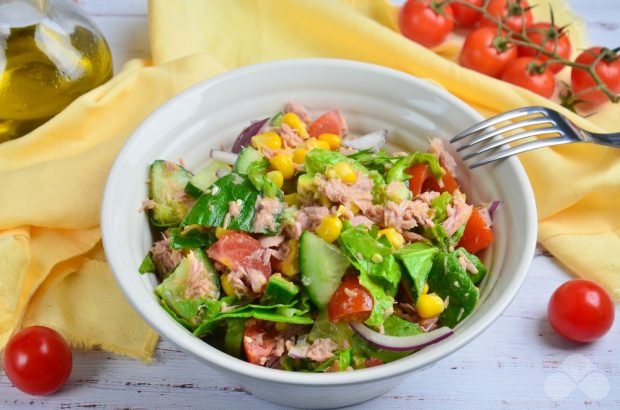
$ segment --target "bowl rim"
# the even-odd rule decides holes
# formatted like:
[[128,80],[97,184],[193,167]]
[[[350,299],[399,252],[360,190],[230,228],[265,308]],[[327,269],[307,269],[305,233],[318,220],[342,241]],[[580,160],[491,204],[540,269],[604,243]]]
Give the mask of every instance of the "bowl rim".
[[217,84],[262,71],[305,69],[311,68],[320,69],[328,68],[365,71],[373,75],[391,77],[401,81],[408,82],[448,101],[477,121],[484,119],[477,111],[443,88],[427,80],[387,67],[359,61],[328,58],[299,58],[255,64],[221,73],[188,88],[170,99],[155,110],[134,130],[117,155],[106,180],[100,215],[102,240],[107,260],[121,290],[134,309],[154,330],[181,349],[209,365],[233,374],[269,382],[291,385],[320,386],[332,386],[354,384],[392,378],[423,368],[457,351],[482,333],[497,319],[513,300],[522,284],[535,251],[537,232],[537,217],[534,196],[527,174],[516,157],[507,158],[503,163],[516,175],[515,183],[525,192],[526,218],[523,222],[527,227],[522,252],[523,257],[519,261],[512,280],[497,301],[495,307],[477,318],[476,324],[463,333],[457,333],[440,344],[444,349],[423,350],[415,355],[393,362],[370,368],[347,372],[314,374],[286,371],[257,366],[236,358],[211,347],[216,353],[194,347],[189,340],[200,340],[193,335],[177,332],[169,332],[164,326],[160,326],[154,318],[132,298],[134,290],[125,284],[121,274],[122,270],[113,257],[114,242],[109,233],[114,207],[108,204],[116,180],[120,178],[121,158],[125,156],[137,139],[160,114],[193,95],[202,93]]

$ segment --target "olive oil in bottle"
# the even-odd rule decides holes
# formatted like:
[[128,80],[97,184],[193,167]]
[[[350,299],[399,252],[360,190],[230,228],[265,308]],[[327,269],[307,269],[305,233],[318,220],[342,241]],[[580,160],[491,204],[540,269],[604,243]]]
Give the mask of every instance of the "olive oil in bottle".
[[62,0],[13,0],[9,3],[1,4],[6,0],[0,0],[0,142],[19,137],[31,131],[58,113],[79,96],[105,82],[112,76],[112,63],[109,49],[104,39],[94,26],[73,6]]

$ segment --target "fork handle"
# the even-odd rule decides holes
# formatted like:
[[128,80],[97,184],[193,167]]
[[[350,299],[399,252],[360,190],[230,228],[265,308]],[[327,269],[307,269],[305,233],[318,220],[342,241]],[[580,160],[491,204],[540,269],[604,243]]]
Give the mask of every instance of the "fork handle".
[[620,132],[616,133],[603,133],[605,134],[597,133],[589,133],[592,137],[592,142],[604,145],[609,146],[620,148]]

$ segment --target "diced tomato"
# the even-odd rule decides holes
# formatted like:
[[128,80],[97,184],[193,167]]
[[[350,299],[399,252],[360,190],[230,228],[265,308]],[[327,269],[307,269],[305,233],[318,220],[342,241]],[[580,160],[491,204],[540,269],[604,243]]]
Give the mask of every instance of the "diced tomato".
[[369,357],[365,362],[365,366],[366,368],[378,366],[384,364],[384,361],[378,358],[374,357]]
[[308,132],[311,137],[317,137],[322,134],[328,133],[342,136],[346,129],[346,125],[344,119],[339,111],[331,111],[322,115],[313,122],[309,127]]
[[411,177],[409,180],[409,187],[411,192],[413,196],[419,195],[422,191],[422,187],[429,175],[428,170],[428,165],[423,163],[412,165],[407,171]]
[[264,365],[269,359],[276,345],[276,334],[275,330],[272,326],[268,326],[268,322],[252,319],[251,319],[246,322],[246,326],[244,331],[243,344],[246,357],[249,363],[260,365]]
[[490,227],[478,209],[474,208],[465,228],[464,232],[457,246],[465,248],[468,252],[474,254],[488,247],[493,239],[493,233]]
[[440,186],[439,182],[435,178],[431,176],[428,177],[423,185],[422,190],[423,192],[430,191],[436,191],[441,193],[448,192],[452,194],[455,190],[459,188],[459,184],[455,177],[448,172],[444,168],[445,174],[441,179],[443,183],[443,186]]
[[328,311],[329,319],[333,322],[337,322],[341,320],[347,321],[362,322],[368,319],[372,311],[374,302],[371,295],[359,282],[358,276],[349,275],[344,277],[341,283],[333,295],[328,306]]
[[208,256],[232,270],[240,268],[250,269],[255,269],[261,272],[268,278],[271,273],[271,267],[269,261],[264,261],[263,254],[263,249],[259,241],[244,233],[238,232],[232,232],[223,236],[207,250]]

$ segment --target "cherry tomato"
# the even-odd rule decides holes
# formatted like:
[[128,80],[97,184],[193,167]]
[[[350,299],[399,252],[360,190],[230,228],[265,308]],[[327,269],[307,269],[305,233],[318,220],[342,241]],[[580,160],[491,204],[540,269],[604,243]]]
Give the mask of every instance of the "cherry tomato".
[[69,346],[62,336],[54,330],[43,326],[31,326],[23,329],[14,335],[7,344],[4,353],[4,369],[8,377],[15,386],[26,393],[34,395],[48,395],[53,393],[63,386],[71,373],[72,365],[72,353]]
[[408,170],[408,174],[412,176],[409,180],[409,187],[411,192],[414,197],[418,195],[422,192],[422,187],[428,176],[428,166],[429,165],[422,163],[411,166]]
[[448,172],[444,167],[444,174],[440,181],[442,182],[441,187],[439,182],[433,176],[429,176],[424,183],[422,188],[422,192],[430,191],[434,191],[442,193],[447,192],[452,194],[460,186],[458,182],[453,175]]
[[322,134],[326,133],[335,134],[341,136],[346,132],[346,123],[343,117],[339,111],[331,111],[322,115],[318,118],[309,126],[308,131],[310,137],[317,137]]
[[360,284],[357,276],[349,275],[344,277],[341,283],[333,295],[328,306],[328,313],[329,319],[333,322],[337,322],[342,320],[347,321],[363,322],[369,317],[372,311],[374,303],[373,299],[369,292]]
[[553,74],[548,67],[544,68],[537,66],[531,67],[532,62],[535,65],[541,62],[531,57],[522,57],[515,60],[504,72],[501,78],[504,81],[520,86],[538,94],[546,98],[551,98],[555,89],[555,79]]
[[493,77],[499,78],[507,66],[513,62],[517,57],[517,49],[510,44],[504,39],[497,37],[497,29],[490,27],[483,27],[472,32],[467,36],[462,48],[459,60],[460,64],[463,66]]
[[[522,31],[523,26],[528,27],[533,23],[533,16],[528,4],[527,0],[490,0],[490,1],[487,7],[487,12],[497,19],[505,19],[504,23],[506,27],[514,31],[518,32]],[[496,23],[482,16],[480,23],[481,27],[497,27]]]
[[[572,47],[570,40],[566,32],[546,22],[540,22],[527,27],[526,34],[529,40],[536,44],[543,46],[546,51],[553,52],[565,59],[570,59]],[[519,56],[526,56],[535,57],[541,61],[547,61],[550,57],[538,53],[534,48],[523,46],[518,46],[518,52]],[[557,73],[563,69],[564,65],[560,63],[551,63],[548,68],[554,73]]]
[[465,248],[470,253],[474,254],[488,247],[493,240],[493,233],[490,226],[477,208],[474,208],[465,228],[464,232],[457,246]]
[[452,32],[454,24],[454,18],[451,5],[446,4],[439,7],[434,1],[428,0],[408,0],[401,9],[399,17],[399,26],[403,35],[412,40],[426,47],[433,47],[438,45],[443,42],[450,32]]
[[[481,17],[481,13],[473,8],[461,3],[452,3],[451,6],[453,10],[453,14],[457,27],[468,28],[474,27]],[[466,2],[479,7],[483,5],[484,0],[465,0]]]
[[263,249],[259,241],[244,233],[238,232],[230,232],[222,237],[207,250],[208,256],[232,270],[240,268],[253,269],[262,272],[267,279],[271,273],[271,268],[270,261],[264,261],[262,257],[257,256]]
[[249,363],[260,365],[264,365],[271,358],[272,353],[276,346],[276,331],[272,324],[268,322],[255,319],[249,319],[246,323],[243,340],[244,352]]
[[[582,52],[574,62],[588,65],[593,63],[598,56],[604,51],[605,57],[595,65],[595,71],[600,78],[613,93],[620,93],[620,57],[618,53],[601,47],[593,47]],[[571,85],[573,92],[578,93],[577,98],[584,101],[588,108],[596,106],[609,100],[602,91],[598,90],[589,91],[581,94],[582,91],[589,89],[597,85],[588,73],[579,69],[573,68],[571,72]]]
[[559,334],[568,339],[579,342],[592,342],[603,336],[612,326],[615,314],[613,301],[609,295],[601,286],[594,282],[582,279],[575,279],[562,284],[552,295],[548,305],[548,319],[551,325]]

